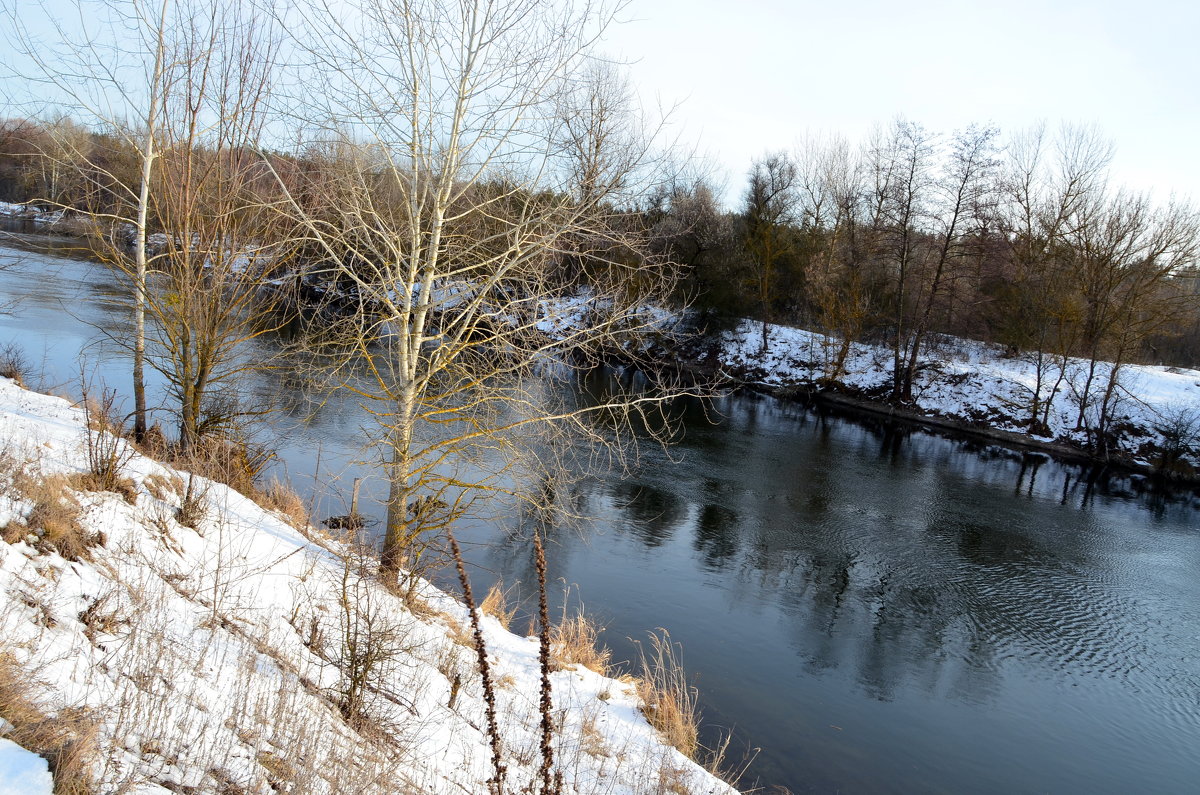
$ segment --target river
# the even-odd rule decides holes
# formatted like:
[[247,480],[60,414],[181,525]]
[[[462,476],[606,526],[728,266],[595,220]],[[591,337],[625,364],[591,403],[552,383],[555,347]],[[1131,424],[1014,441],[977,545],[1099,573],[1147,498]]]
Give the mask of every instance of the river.
[[[1135,478],[1089,480],[1087,471],[1047,459],[866,420],[823,415],[767,398],[727,397],[708,406],[682,405],[685,434],[668,452],[647,444],[632,475],[585,479],[569,497],[591,519],[555,533],[549,550],[551,576],[609,627],[602,637],[620,660],[637,655],[631,642],[657,627],[668,627],[700,692],[706,739],[732,729],[734,762],[749,746],[760,747],[741,782],[802,792],[1194,792],[1200,777],[1200,500],[1192,493],[1161,493]],[[72,393],[81,348],[87,351],[85,371],[123,388],[129,367],[120,348],[99,338],[98,327],[118,339],[129,330],[127,295],[104,267],[44,252],[54,239],[26,235],[21,248],[0,248],[0,294],[21,300],[0,322],[0,345],[13,340],[24,348],[39,384]],[[316,411],[291,372],[257,374],[250,388],[281,406],[269,429],[281,452],[275,467],[313,500],[315,517],[343,512],[348,479],[373,473],[360,451],[367,422],[353,404],[336,396]],[[528,545],[504,522],[476,523],[463,527],[480,592],[493,580],[533,583]],[[372,513],[379,483],[367,480],[363,503]],[[275,343],[261,337],[264,355]]]

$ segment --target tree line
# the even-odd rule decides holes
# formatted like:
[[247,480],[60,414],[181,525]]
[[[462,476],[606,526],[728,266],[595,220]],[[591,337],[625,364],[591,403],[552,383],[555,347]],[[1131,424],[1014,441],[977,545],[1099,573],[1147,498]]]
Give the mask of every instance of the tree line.
[[838,342],[826,356],[824,377],[832,381],[842,376],[851,341],[885,344],[893,352],[889,396],[894,401],[911,400],[914,374],[933,334],[953,334],[997,343],[1037,361],[1039,380],[1026,408],[1031,425],[1045,424],[1046,398],[1063,369],[1052,365],[1074,355],[1090,361],[1086,392],[1107,395],[1115,385],[1101,382],[1097,364],[1139,362],[1192,366],[1200,362],[1200,271],[1195,270],[1200,228],[1194,207],[1171,198],[1163,202],[1112,184],[1108,172],[1113,149],[1094,128],[1065,126],[1053,133],[1041,125],[1003,139],[995,127],[975,126],[949,134],[935,134],[917,123],[901,119],[877,129],[858,145],[837,137],[810,139],[791,152],[772,152],[754,161],[738,211],[723,211],[712,185],[699,179],[662,189],[649,211],[657,217],[658,243],[686,267],[681,285],[709,325],[747,316],[760,321],[764,347],[770,323],[792,324],[825,332]]

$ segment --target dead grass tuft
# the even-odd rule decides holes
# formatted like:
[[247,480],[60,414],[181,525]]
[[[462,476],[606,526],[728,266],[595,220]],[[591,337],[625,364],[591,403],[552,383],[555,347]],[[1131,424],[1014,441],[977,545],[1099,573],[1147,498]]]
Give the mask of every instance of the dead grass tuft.
[[131,430],[127,430],[126,437],[134,446],[137,451],[148,458],[158,461],[166,461],[170,454],[171,446],[169,441],[160,424],[156,423],[147,428],[141,440],[135,439]]
[[155,472],[145,478],[144,485],[148,492],[154,499],[164,502],[183,493],[184,489],[184,481],[177,475],[164,476]]
[[603,628],[581,610],[577,615],[564,619],[551,629],[550,646],[552,660],[557,670],[572,664],[581,665],[603,675],[608,676],[611,657],[611,651],[599,643],[598,637]]
[[79,522],[80,506],[70,489],[71,478],[61,475],[53,475],[44,478],[24,477],[18,483],[20,496],[34,504],[24,522],[14,521],[4,531],[5,540],[11,542],[32,535],[34,539],[33,546],[43,552],[55,551],[69,561],[89,560],[91,548],[105,545],[107,540],[103,533],[86,531]]
[[256,481],[271,458],[271,453],[263,448],[256,447],[244,442],[215,437],[203,437],[186,455],[182,455],[171,461],[173,465],[209,479],[229,486],[245,496],[255,500],[258,496]]
[[207,485],[197,478],[195,474],[189,472],[185,489],[181,497],[181,503],[176,512],[176,521],[181,525],[195,530],[203,519],[205,515],[207,506]]
[[302,529],[310,525],[307,508],[303,500],[290,485],[273,477],[264,489],[258,492],[258,501],[261,506],[282,515],[292,527]]
[[0,715],[14,727],[3,736],[47,759],[53,776],[55,795],[89,795],[94,791],[91,774],[92,762],[96,757],[98,725],[84,710],[64,709],[52,716],[44,712],[33,700],[31,678],[9,652],[0,652]]
[[504,589],[503,581],[498,581],[490,588],[480,606],[480,610],[486,615],[494,617],[504,629],[508,630],[517,611],[516,604],[509,605],[508,590]]
[[648,720],[669,744],[690,758],[695,758],[700,749],[698,738],[699,715],[696,689],[688,684],[682,662],[682,648],[671,642],[669,634],[665,629],[650,633],[649,653],[639,643],[641,673],[636,681],[638,694],[642,702],[642,709]]
[[279,791],[288,791],[283,788],[297,781],[297,772],[289,761],[269,751],[262,751],[257,754],[258,764],[267,772],[272,789]]
[[113,594],[109,592],[91,600],[86,608],[79,613],[78,618],[84,626],[84,635],[93,645],[97,644],[97,635],[111,635],[120,626],[128,623],[128,619],[120,615],[118,609],[111,604]]
[[130,506],[136,504],[137,496],[136,486],[130,478],[122,476],[114,476],[98,475],[93,472],[78,473],[71,478],[71,487],[79,491],[108,492],[118,493]]

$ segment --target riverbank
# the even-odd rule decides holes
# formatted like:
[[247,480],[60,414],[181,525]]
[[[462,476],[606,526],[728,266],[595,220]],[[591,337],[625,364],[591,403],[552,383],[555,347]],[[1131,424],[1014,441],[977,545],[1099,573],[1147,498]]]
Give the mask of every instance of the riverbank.
[[[57,776],[74,776],[95,792],[487,792],[492,769],[485,714],[464,607],[453,597],[421,582],[411,603],[390,594],[370,574],[370,563],[337,541],[260,507],[226,486],[196,478],[192,494],[203,494],[194,520],[181,521],[189,477],[118,444],[123,474],[119,493],[86,488],[88,433],[82,411],[60,398],[29,392],[0,377],[0,626],[0,715],[13,725],[4,734],[49,755]],[[642,713],[635,685],[562,660],[553,674],[556,768],[564,777],[564,793],[734,792],[659,738]],[[506,630],[489,615],[481,622],[497,687],[496,708],[509,786],[515,791],[538,777],[538,643]]]
[[[1043,452],[1065,461],[1114,467],[1189,484],[1200,483],[1200,371],[1161,366],[1123,365],[1119,370],[1117,391],[1107,424],[1111,430],[1107,454],[1099,456],[1093,451],[1086,428],[1097,426],[1097,401],[1080,398],[1088,362],[1075,358],[1043,369],[1039,414],[1045,421],[1032,429],[1028,419],[1038,375],[1032,356],[1012,356],[999,345],[948,337],[936,338],[921,358],[914,381],[912,402],[898,405],[889,401],[892,355],[887,347],[851,343],[843,372],[836,380],[825,377],[841,342],[816,332],[778,325],[769,326],[765,350],[762,346],[761,323],[745,320],[730,330],[688,340],[673,353],[685,366],[700,369],[728,385],[848,412],[876,415],[956,435],[965,435],[1016,448]],[[1095,380],[1107,379],[1111,364],[1101,362]],[[1051,396],[1050,384],[1060,381]]]
[[[734,329],[710,335],[668,334],[661,355],[698,375],[700,381],[772,395],[851,414],[878,416],[954,436],[974,438],[1016,449],[1043,452],[1063,461],[1124,471],[1187,485],[1200,485],[1200,370],[1123,364],[1108,429],[1107,450],[1098,455],[1087,428],[1097,426],[1097,400],[1089,400],[1081,411],[1081,386],[1089,363],[1075,358],[1043,364],[1038,428],[1030,422],[1032,396],[1038,380],[1036,365],[1031,356],[1012,356],[1000,346],[971,340],[935,335],[930,340],[915,373],[912,402],[898,405],[889,400],[892,357],[889,347],[851,343],[841,377],[831,380],[825,377],[841,341],[811,331],[779,325],[769,326],[767,349],[761,347],[761,323],[744,319]],[[271,302],[287,302],[293,310],[302,305],[330,307],[336,311],[355,311],[361,303],[353,296],[339,294],[333,286],[285,276],[264,284]],[[587,323],[589,294],[583,289],[574,298],[539,302],[537,329],[550,342],[570,335]],[[681,316],[661,308],[645,307],[643,323],[667,331],[678,324]],[[28,220],[41,211],[21,205],[0,205],[0,215]],[[38,231],[70,237],[70,230],[39,224]],[[1101,362],[1093,380],[1104,382],[1110,365]],[[610,351],[614,365],[622,363],[621,351]],[[1057,382],[1051,400],[1045,398]]]

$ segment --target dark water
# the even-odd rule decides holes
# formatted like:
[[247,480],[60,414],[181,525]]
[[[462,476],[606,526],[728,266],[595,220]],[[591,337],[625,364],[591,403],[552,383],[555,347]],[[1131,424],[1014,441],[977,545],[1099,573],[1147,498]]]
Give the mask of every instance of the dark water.
[[[1085,471],[1046,460],[861,421],[825,417],[766,399],[730,398],[716,403],[717,425],[695,405],[687,409],[686,434],[668,453],[647,445],[634,476],[584,481],[568,497],[593,520],[556,533],[550,551],[551,576],[577,588],[620,660],[636,654],[629,641],[661,625],[683,646],[685,665],[700,689],[707,737],[729,727],[738,742],[762,748],[742,781],[805,792],[1200,792],[1200,502],[1191,494],[1163,495],[1131,480],[1089,482]],[[119,340],[127,331],[123,292],[100,267],[33,253],[0,277],[0,294],[24,296],[14,314],[0,318],[0,343],[20,341],[43,381],[70,390],[78,351],[102,327]],[[344,490],[330,497],[330,481],[371,473],[361,449],[363,418],[351,405],[334,400],[303,423],[311,406],[294,374],[273,372],[253,385],[262,395],[289,395],[273,425],[282,449],[277,467],[316,498],[315,516],[343,512]],[[532,583],[528,547],[513,527],[480,523],[464,528],[481,589],[493,578]],[[127,376],[118,345],[92,344],[90,371],[119,386]]]

